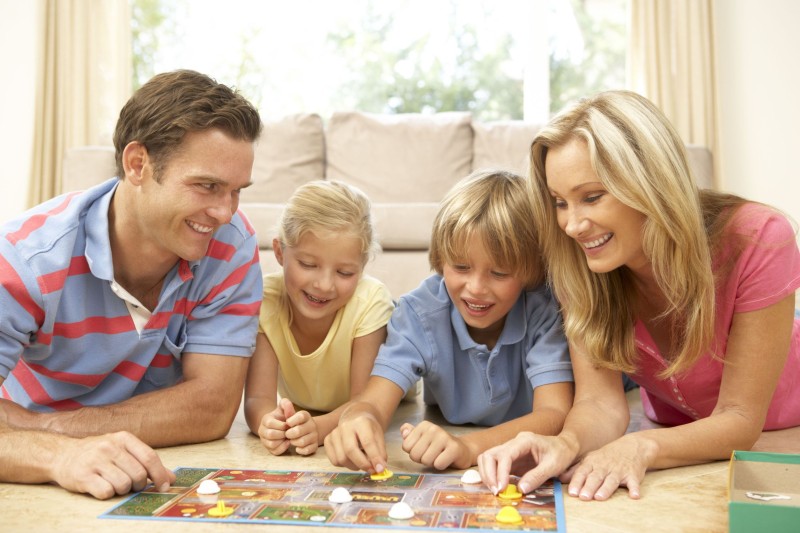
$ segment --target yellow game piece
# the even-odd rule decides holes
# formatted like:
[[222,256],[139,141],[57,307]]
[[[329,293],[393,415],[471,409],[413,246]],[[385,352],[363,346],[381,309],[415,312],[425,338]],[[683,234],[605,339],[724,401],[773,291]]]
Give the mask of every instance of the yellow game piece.
[[393,472],[385,468],[382,472],[378,473],[371,474],[370,477],[371,480],[380,481],[388,479],[392,477],[393,473]]
[[506,488],[498,494],[499,498],[507,500],[514,500],[521,499],[524,495],[518,491],[516,484],[508,484]]
[[515,525],[522,524],[523,520],[520,514],[516,508],[512,506],[503,506],[495,518],[497,522],[505,524],[510,524]]
[[230,507],[226,507],[223,500],[218,500],[217,505],[211,508],[207,511],[207,514],[212,517],[226,517],[232,514],[235,508]]

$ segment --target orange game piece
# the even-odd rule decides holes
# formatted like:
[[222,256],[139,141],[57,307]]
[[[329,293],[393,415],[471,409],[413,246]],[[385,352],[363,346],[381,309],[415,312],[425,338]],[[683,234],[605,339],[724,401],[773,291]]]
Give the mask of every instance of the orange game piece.
[[523,494],[519,492],[515,484],[508,484],[506,488],[498,494],[499,498],[507,500],[517,500],[522,498]]
[[232,514],[235,508],[225,506],[224,500],[218,500],[217,505],[211,508],[207,511],[207,514],[212,517],[226,517]]
[[516,508],[512,506],[503,506],[495,518],[497,522],[505,524],[510,524],[515,525],[522,524],[523,520],[520,514]]

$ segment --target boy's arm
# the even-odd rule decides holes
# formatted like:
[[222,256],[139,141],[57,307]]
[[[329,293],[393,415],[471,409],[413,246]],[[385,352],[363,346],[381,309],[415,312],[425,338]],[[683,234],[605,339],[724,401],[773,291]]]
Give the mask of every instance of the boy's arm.
[[494,427],[479,430],[460,437],[469,451],[469,465],[460,468],[463,468],[477,464],[477,456],[490,448],[503,443],[513,438],[521,431],[527,431],[543,435],[557,435],[561,430],[567,415],[572,405],[574,392],[574,386],[572,382],[562,382],[538,386],[534,389],[532,412]]
[[360,470],[372,472],[381,472],[385,468],[388,458],[385,447],[384,434],[399,403],[403,396],[403,390],[390,380],[373,375],[368,381],[366,389],[353,400],[345,404],[340,416],[338,426],[331,431],[324,441],[326,454],[333,465],[347,467],[353,470]]
[[477,464],[478,456],[488,449],[508,441],[523,430],[546,435],[555,435],[560,431],[572,403],[573,393],[573,382],[564,382],[539,386],[534,391],[533,409],[531,413],[506,422],[497,426],[471,432],[462,436],[454,436],[441,427],[424,420],[415,427],[410,424],[404,424],[401,428],[401,435],[403,439],[403,448],[415,462],[441,470],[452,466],[461,469],[468,468]]

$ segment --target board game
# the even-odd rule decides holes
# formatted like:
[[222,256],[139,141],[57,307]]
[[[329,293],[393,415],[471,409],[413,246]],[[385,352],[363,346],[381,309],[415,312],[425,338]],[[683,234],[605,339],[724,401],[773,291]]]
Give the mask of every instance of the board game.
[[[522,531],[565,531],[562,491],[558,481],[554,480],[518,500],[511,501],[495,496],[483,485],[462,483],[460,475],[415,473],[395,473],[386,480],[374,480],[364,472],[289,471],[192,468],[182,467],[175,470],[177,479],[168,492],[158,492],[151,486],[133,495],[103,514],[99,518],[173,520],[210,522],[267,523],[290,525],[438,530],[443,529],[469,529],[475,531],[515,530]],[[414,511],[413,517],[403,520],[389,518],[388,511],[392,505],[401,501],[407,503]],[[348,503],[331,503],[328,498],[336,487],[345,487],[354,498]],[[519,512],[517,525],[497,521],[498,512],[511,506]],[[213,495],[198,494],[198,487],[202,481],[211,479],[217,482],[220,492]],[[230,514],[220,518],[209,515],[220,503]]]

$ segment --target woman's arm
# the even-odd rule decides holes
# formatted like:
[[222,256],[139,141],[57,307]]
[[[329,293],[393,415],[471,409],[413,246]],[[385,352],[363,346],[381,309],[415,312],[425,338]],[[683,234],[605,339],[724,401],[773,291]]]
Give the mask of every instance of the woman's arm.
[[510,473],[521,474],[519,489],[525,492],[532,490],[551,477],[562,474],[587,453],[602,446],[624,434],[629,420],[629,412],[620,372],[596,368],[588,361],[581,346],[576,343],[570,343],[570,353],[575,381],[575,398],[560,434],[555,437],[542,436],[529,432],[522,432],[513,440],[489,450],[479,456],[478,463],[484,483],[496,492],[507,486]]
[[627,484],[631,497],[639,497],[638,485],[647,469],[659,469],[726,459],[734,449],[750,449],[760,435],[772,397],[788,353],[794,313],[794,295],[790,295],[779,302],[760,310],[734,315],[727,346],[726,359],[718,401],[710,416],[681,426],[643,431],[629,434],[586,457],[575,471],[569,486],[569,493],[585,499],[607,499],[619,485]]

